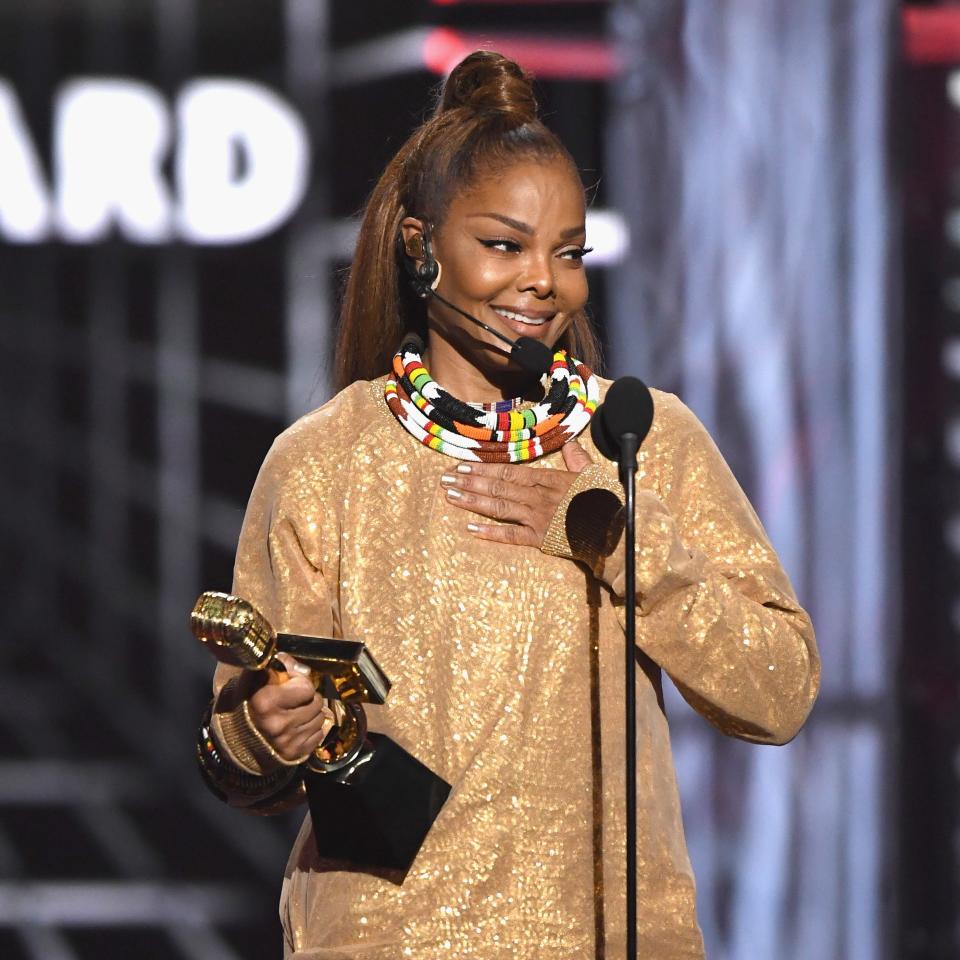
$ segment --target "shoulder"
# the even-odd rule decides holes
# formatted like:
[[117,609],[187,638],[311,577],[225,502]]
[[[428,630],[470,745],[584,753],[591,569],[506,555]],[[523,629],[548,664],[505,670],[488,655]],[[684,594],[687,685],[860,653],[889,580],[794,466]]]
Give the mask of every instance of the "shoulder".
[[274,442],[274,447],[282,450],[290,446],[296,446],[306,441],[334,441],[339,442],[358,437],[372,421],[377,397],[382,397],[382,389],[377,389],[377,381],[355,381],[318,408],[304,415],[284,430]]
[[[715,445],[704,427],[692,411],[676,395],[654,388],[650,388],[654,412],[651,427],[639,450],[640,476],[646,484],[664,495],[675,486],[679,475],[695,470],[695,462],[711,463],[722,459]],[[605,461],[593,442],[591,433],[588,429],[579,439],[595,463],[604,465],[609,483],[617,483],[617,466],[610,461]],[[598,377],[599,401],[604,402],[613,381]]]
[[283,431],[274,441],[261,467],[258,484],[266,483],[279,488],[302,487],[305,482],[314,486],[349,469],[355,450],[364,443],[365,434],[378,429],[383,421],[381,407],[386,407],[377,396],[383,392],[376,381],[356,381],[318,408],[304,415]]
[[662,435],[663,439],[701,439],[712,443],[706,429],[691,409],[674,394],[651,388],[654,404],[654,419],[651,429],[651,437],[658,437]]
[[[654,411],[653,420],[649,432],[642,442],[639,453],[642,472],[647,476],[650,484],[664,495],[672,489],[676,489],[682,478],[701,474],[726,475],[729,470],[715,442],[693,411],[677,395],[654,388],[650,388]],[[605,398],[612,381],[600,380],[601,401]]]

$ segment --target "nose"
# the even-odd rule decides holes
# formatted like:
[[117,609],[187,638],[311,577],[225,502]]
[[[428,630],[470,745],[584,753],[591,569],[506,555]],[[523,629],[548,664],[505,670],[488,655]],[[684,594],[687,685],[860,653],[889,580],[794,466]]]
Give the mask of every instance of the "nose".
[[549,297],[555,293],[555,280],[553,270],[552,258],[548,255],[532,256],[525,260],[524,267],[517,279],[518,290],[522,292],[531,291],[536,296],[541,299]]

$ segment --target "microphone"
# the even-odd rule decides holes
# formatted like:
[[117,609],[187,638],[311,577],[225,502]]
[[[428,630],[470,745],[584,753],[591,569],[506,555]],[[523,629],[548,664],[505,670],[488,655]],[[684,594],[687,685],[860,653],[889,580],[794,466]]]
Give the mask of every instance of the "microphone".
[[606,395],[605,402],[599,405],[591,420],[591,436],[596,447],[603,456],[622,465],[624,459],[630,457],[629,449],[624,450],[624,440],[633,450],[633,457],[648,433],[654,416],[653,400],[649,390],[641,380],[630,376],[625,376],[613,382]]

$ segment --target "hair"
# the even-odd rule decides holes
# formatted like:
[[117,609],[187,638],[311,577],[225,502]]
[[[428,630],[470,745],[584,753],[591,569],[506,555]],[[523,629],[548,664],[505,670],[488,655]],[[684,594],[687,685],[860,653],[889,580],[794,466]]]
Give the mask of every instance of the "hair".
[[[579,182],[576,164],[562,143],[540,120],[531,77],[515,63],[492,51],[477,51],[464,59],[441,86],[435,111],[405,142],[382,173],[366,204],[344,294],[336,351],[336,377],[338,390],[359,379],[372,379],[389,371],[392,357],[407,331],[426,335],[426,309],[407,284],[397,239],[403,218],[414,215],[440,227],[452,196],[472,184],[480,169],[486,176],[524,159],[565,161]],[[595,370],[599,365],[599,343],[585,312],[580,310],[558,344]]]

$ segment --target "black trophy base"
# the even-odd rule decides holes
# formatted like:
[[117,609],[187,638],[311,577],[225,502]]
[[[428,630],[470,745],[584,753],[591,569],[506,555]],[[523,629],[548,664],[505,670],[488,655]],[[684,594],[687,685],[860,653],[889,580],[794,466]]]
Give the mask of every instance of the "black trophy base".
[[371,732],[359,757],[345,769],[325,774],[307,770],[305,782],[317,848],[321,858],[345,863],[354,867],[406,872],[410,867],[449,794],[451,786],[387,736]]

